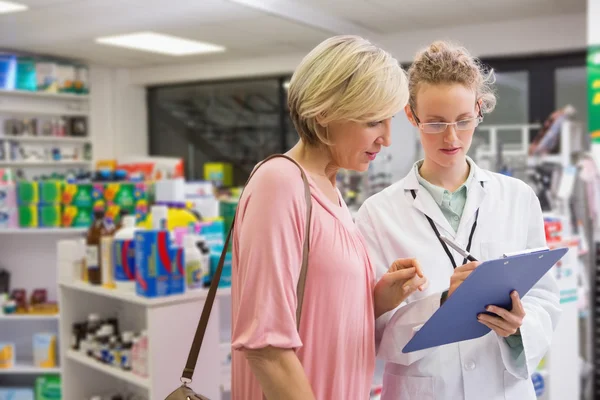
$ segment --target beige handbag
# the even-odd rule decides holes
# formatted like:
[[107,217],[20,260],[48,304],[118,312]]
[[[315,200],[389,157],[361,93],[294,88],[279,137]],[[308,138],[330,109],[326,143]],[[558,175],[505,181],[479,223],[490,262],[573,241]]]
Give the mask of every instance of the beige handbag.
[[[202,395],[195,393],[192,388],[188,386],[192,381],[193,374],[209,319],[221,275],[226,253],[229,246],[229,242],[231,237],[235,220],[235,215],[234,217],[231,228],[227,236],[223,250],[205,302],[201,316],[181,379],[182,385],[168,396],[165,400],[210,400]],[[307,269],[309,249],[310,217],[311,219],[312,205],[311,194],[309,184],[304,171],[296,161],[287,156],[278,154],[268,157],[253,170],[246,184],[246,186],[258,168],[271,159],[279,157],[285,158],[294,163],[300,170],[305,189],[306,211],[305,240],[304,238],[301,269],[297,286],[297,299],[296,320],[297,328],[299,329],[300,320],[302,308]]]

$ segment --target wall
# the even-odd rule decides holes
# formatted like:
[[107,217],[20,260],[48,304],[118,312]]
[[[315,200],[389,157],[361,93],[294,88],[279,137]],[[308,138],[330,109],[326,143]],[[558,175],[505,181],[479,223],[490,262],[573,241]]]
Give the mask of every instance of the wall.
[[148,155],[147,110],[145,88],[139,85],[132,84],[130,80],[131,71],[124,69],[117,69],[93,64],[90,69],[91,105],[90,127],[93,140],[94,159],[115,158],[127,155]]
[[600,0],[588,0],[587,15],[587,45],[600,45],[600,25],[598,22],[600,18]]
[[[496,56],[565,51],[586,48],[586,14],[575,14],[556,17],[550,17],[484,24],[466,25],[458,27],[435,30],[413,31],[406,33],[387,36],[379,40],[379,44],[389,50],[402,62],[410,61],[418,49],[437,39],[451,39],[466,45],[475,56]],[[141,85],[152,85],[181,82],[291,73],[305,54],[287,55],[245,59],[218,63],[186,64],[131,69],[134,73],[130,82]]]

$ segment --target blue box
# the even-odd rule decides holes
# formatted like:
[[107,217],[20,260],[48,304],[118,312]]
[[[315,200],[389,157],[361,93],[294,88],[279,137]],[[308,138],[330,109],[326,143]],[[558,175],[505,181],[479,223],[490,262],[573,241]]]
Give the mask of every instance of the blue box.
[[170,294],[181,294],[185,292],[185,272],[184,249],[180,247],[171,246],[171,270],[169,290],[170,290]]
[[34,400],[34,393],[33,389],[29,388],[0,388],[0,400]]
[[170,295],[171,247],[169,233],[167,230],[148,230],[135,232],[136,266],[136,293],[145,297],[158,297]]
[[[225,258],[221,276],[217,287],[231,287],[232,258],[231,252],[226,252]],[[221,254],[219,253],[210,253],[210,281],[214,277],[218,264]]]

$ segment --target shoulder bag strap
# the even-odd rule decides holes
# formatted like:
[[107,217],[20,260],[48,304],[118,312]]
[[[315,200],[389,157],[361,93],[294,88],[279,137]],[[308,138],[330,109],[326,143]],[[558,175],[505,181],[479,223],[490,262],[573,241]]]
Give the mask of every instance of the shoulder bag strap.
[[[216,270],[211,283],[203,309],[182,376],[182,380],[185,379],[191,381],[199,354],[216,294],[218,285],[220,279],[225,258],[235,222],[235,215],[230,230],[225,241],[224,247]],[[310,220],[312,212],[312,202],[310,189],[308,181],[304,171],[300,165],[293,159],[284,155],[277,154],[269,157],[255,167],[246,183],[246,186],[254,174],[265,162],[278,157],[285,158],[294,163],[300,170],[305,189],[306,215],[305,233],[302,254],[302,261],[299,279],[297,285],[297,300],[296,319],[297,329],[299,329],[307,271],[309,248]]]

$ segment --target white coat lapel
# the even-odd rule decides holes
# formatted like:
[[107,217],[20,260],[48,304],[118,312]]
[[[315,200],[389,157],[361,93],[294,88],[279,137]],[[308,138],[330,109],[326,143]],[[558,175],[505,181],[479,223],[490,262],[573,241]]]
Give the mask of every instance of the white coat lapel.
[[[405,179],[404,191],[408,191],[407,195],[413,206],[423,214],[424,223],[429,224],[425,216],[429,216],[436,224],[441,234],[444,234],[444,232],[454,238],[455,234],[454,230],[442,212],[439,206],[427,190],[420,186],[413,167]],[[413,198],[411,191],[415,192],[417,198]]]
[[[489,175],[484,171],[480,169],[474,163],[470,164],[475,168],[475,172],[473,178],[469,184],[467,197],[458,229],[458,237],[464,237],[464,231],[466,228],[469,232],[466,232],[468,238],[477,210],[481,207],[489,189],[485,186],[488,185]],[[483,187],[481,183],[481,182],[483,182]]]

